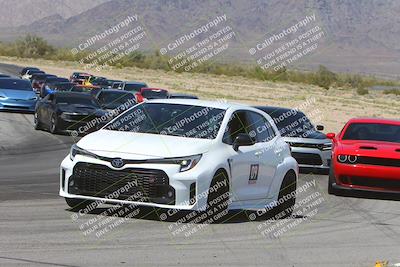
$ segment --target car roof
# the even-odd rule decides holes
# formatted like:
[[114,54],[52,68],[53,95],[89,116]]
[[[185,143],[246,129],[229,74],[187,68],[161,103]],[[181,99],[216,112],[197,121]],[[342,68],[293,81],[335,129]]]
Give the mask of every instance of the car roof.
[[178,104],[187,105],[200,106],[224,109],[226,110],[230,108],[239,109],[245,108],[246,109],[253,110],[257,110],[256,109],[250,106],[238,103],[227,102],[223,101],[213,101],[209,100],[191,99],[183,99],[176,98],[172,99],[157,99],[149,100],[146,102],[153,103],[161,103]]
[[121,90],[117,89],[103,89],[99,92],[108,92],[115,93],[132,94],[132,95],[134,94],[130,91]]
[[143,82],[133,81],[128,81],[124,83],[129,84],[134,84],[141,85],[145,85],[147,84]]
[[377,118],[365,117],[361,117],[359,118],[353,118],[348,121],[348,124],[353,123],[369,123],[386,124],[391,124],[400,125],[400,120],[396,119]]
[[161,91],[168,92],[168,91],[167,89],[157,88],[153,88],[145,87],[140,89],[143,91]]

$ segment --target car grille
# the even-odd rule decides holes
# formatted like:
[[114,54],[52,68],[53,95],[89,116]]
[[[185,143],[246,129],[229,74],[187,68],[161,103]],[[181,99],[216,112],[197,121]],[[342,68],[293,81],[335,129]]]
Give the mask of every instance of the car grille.
[[400,167],[400,159],[381,158],[360,156],[362,157],[358,157],[357,162],[357,164],[376,165],[381,166],[397,167]]
[[[174,190],[169,185],[169,180],[167,174],[161,170],[150,169],[130,168],[122,170],[114,170],[104,165],[79,162],[74,166],[73,173],[69,180],[68,192],[73,194],[122,200],[126,200],[148,202],[152,202],[168,204],[174,203],[174,198],[167,199],[167,194],[168,190]],[[126,189],[122,192],[122,188]]]
[[318,144],[306,143],[290,142],[286,142],[292,147],[310,148],[322,150],[329,150],[331,149],[331,145]]
[[320,156],[316,154],[308,153],[306,153],[292,152],[292,155],[296,160],[299,164],[308,165],[322,165],[322,160]]
[[353,176],[342,176],[341,175],[340,180],[343,184],[346,184],[358,186],[362,186],[374,188],[385,188],[393,190],[400,191],[400,179],[398,180],[392,180],[380,178],[369,178]]

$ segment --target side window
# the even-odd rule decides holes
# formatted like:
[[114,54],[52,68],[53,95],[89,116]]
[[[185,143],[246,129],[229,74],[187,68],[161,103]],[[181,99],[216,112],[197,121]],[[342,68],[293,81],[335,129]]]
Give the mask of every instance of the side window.
[[247,133],[247,135],[250,131],[250,124],[248,120],[247,112],[243,111],[238,111],[234,113],[233,112],[232,116],[229,121],[222,140],[224,143],[232,145],[236,137],[241,133]]
[[263,142],[267,142],[273,139],[276,135],[272,126],[265,117],[260,114],[253,112],[248,112],[249,120],[251,124],[250,131],[250,136],[254,138],[257,143]]

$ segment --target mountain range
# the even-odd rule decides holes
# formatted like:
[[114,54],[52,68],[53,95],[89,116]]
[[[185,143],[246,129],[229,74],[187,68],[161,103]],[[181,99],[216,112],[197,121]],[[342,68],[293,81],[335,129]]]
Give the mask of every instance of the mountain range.
[[[321,64],[333,70],[341,72],[366,73],[398,79],[400,67],[400,0],[365,0],[361,1],[347,0],[202,0],[117,0],[110,1],[100,0],[83,1],[67,0],[24,0],[20,1],[0,0],[0,6],[10,6],[11,11],[0,10],[0,41],[11,41],[28,33],[35,34],[43,37],[53,44],[58,46],[75,47],[92,36],[101,33],[132,15],[138,15],[140,24],[146,29],[147,37],[140,48],[145,51],[154,51],[166,46],[182,36],[190,33],[219,16],[226,15],[227,19],[226,24],[236,33],[228,49],[213,59],[221,62],[232,61],[247,63],[256,63],[257,57],[249,54],[249,49],[261,43],[267,38],[295,25],[307,16],[315,15],[314,25],[319,27],[324,32],[324,36],[318,44],[318,48],[295,62],[292,67],[300,69],[314,69]],[[204,36],[198,35],[186,44],[193,44],[201,40]],[[279,45],[284,44],[286,40],[279,40]],[[28,16],[28,10],[32,15]]]

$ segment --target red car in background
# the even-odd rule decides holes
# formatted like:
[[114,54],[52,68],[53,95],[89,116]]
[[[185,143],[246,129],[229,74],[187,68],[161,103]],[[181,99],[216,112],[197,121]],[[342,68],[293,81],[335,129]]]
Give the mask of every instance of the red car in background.
[[79,72],[74,72],[70,77],[70,82],[76,84],[82,84],[89,79],[92,75],[87,73]]
[[135,94],[137,103],[141,103],[142,102],[146,99],[150,100],[151,99],[164,99],[169,98],[169,95],[168,90],[164,89],[156,88],[141,88],[140,91]]
[[340,194],[346,191],[379,191],[391,193],[400,193],[400,120],[395,120],[368,118],[360,118],[358,119],[351,119],[337,136],[333,133],[327,134],[327,137],[333,140],[332,161],[330,170],[328,190],[329,194]]

